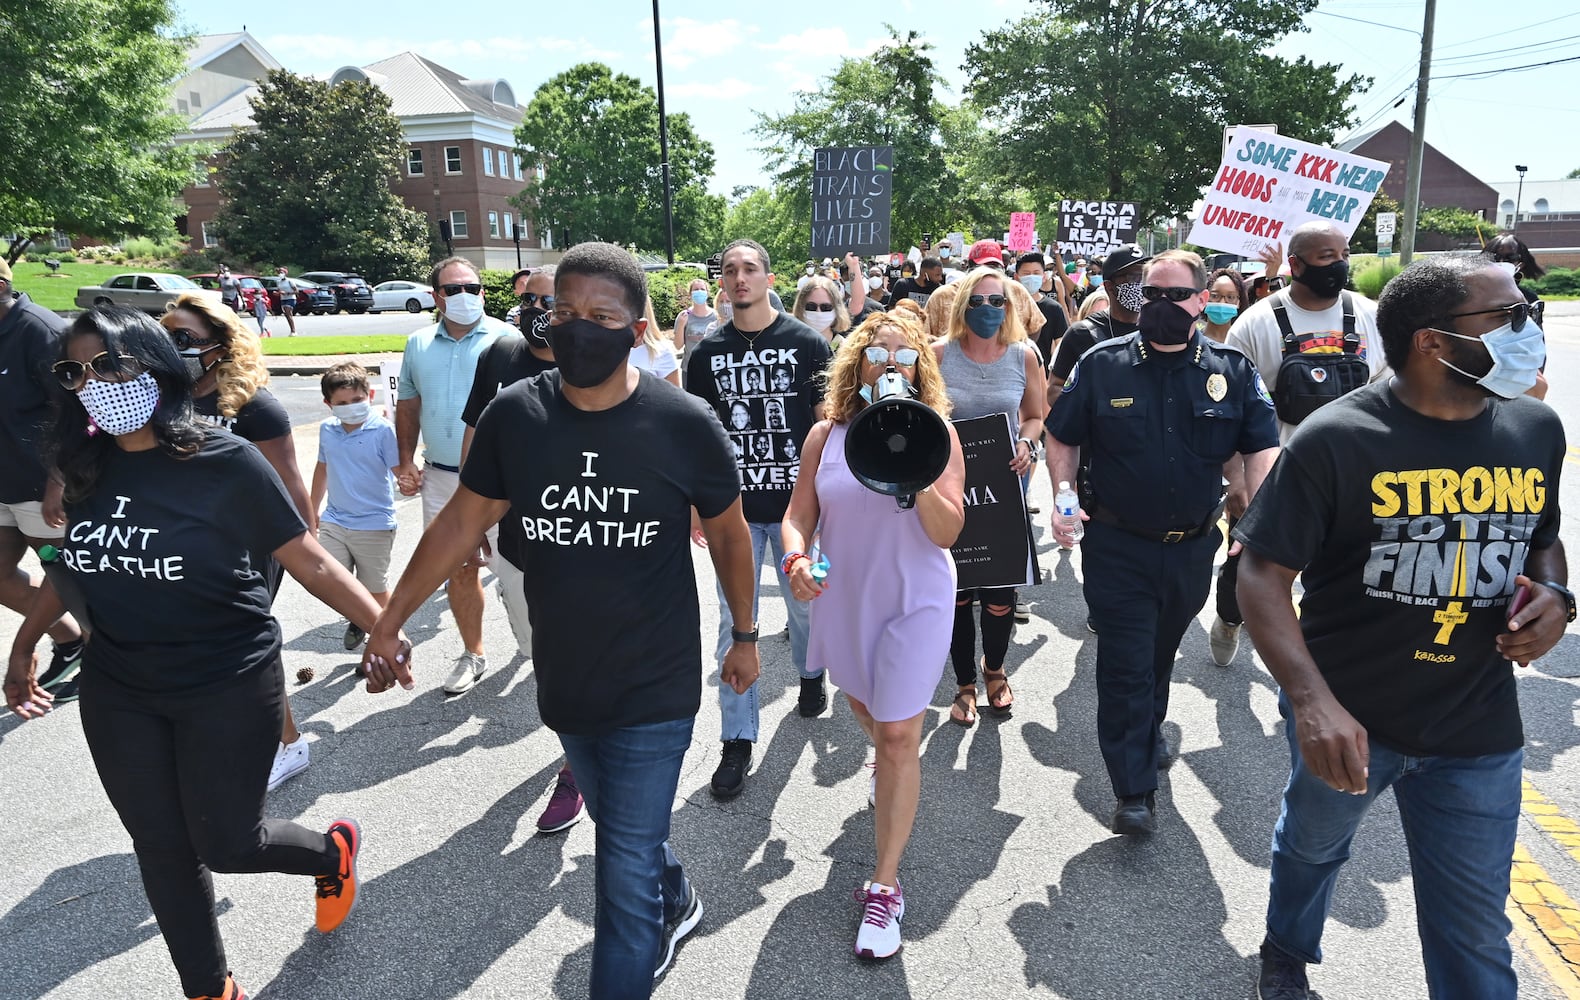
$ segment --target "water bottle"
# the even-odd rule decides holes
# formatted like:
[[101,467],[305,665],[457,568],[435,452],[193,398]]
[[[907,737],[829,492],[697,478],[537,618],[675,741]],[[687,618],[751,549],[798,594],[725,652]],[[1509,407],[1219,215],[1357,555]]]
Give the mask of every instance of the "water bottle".
[[821,585],[826,583],[830,566],[828,559],[821,551],[819,545],[814,543],[809,557],[811,564],[810,573],[814,580]]
[[1084,536],[1084,526],[1079,516],[1079,499],[1067,481],[1060,481],[1055,500],[1057,515],[1069,529],[1074,542],[1079,543]]

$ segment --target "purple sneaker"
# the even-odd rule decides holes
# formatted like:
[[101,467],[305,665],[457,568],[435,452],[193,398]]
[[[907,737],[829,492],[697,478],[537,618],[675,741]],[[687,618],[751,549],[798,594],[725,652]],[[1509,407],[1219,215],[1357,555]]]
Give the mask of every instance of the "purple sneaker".
[[537,821],[537,828],[540,834],[551,834],[565,830],[579,821],[583,813],[583,799],[576,785],[573,773],[568,764],[559,771],[556,785],[546,808]]

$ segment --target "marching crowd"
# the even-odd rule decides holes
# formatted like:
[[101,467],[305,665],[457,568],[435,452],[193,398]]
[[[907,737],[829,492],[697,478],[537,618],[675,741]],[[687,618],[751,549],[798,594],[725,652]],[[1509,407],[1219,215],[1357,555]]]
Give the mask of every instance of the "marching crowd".
[[[881,960],[901,950],[903,856],[919,806],[923,720],[948,663],[956,679],[948,720],[963,727],[1017,707],[1005,663],[1027,606],[1015,587],[961,588],[950,550],[970,517],[1039,515],[1023,503],[972,513],[960,440],[951,424],[943,472],[904,502],[869,488],[848,456],[852,423],[895,388],[945,419],[1005,414],[1015,440],[1002,456],[1025,490],[1040,467],[1080,499],[1049,524],[1061,547],[1080,549],[1087,625],[1096,636],[1097,736],[1114,795],[1111,830],[1129,838],[1155,831],[1159,775],[1175,758],[1162,730],[1180,639],[1216,587],[1211,658],[1229,667],[1247,630],[1278,686],[1291,767],[1275,829],[1259,997],[1305,999],[1336,880],[1370,801],[1392,787],[1409,844],[1428,985],[1433,997],[1515,997],[1505,908],[1519,806],[1523,739],[1513,673],[1551,650],[1576,614],[1558,529],[1564,430],[1546,404],[1540,303],[1519,284],[1540,269],[1512,235],[1476,255],[1431,256],[1402,271],[1374,303],[1348,289],[1348,241],[1336,227],[1313,222],[1263,254],[1267,272],[1251,281],[1187,251],[1121,246],[1093,261],[975,242],[962,263],[944,246],[902,263],[809,262],[789,309],[777,297],[769,253],[747,238],[726,246],[718,283],[698,277],[661,327],[641,267],[620,247],[588,242],[513,278],[519,303],[503,320],[487,316],[476,266],[455,256],[433,266],[438,322],[407,340],[392,422],[373,411],[369,373],[347,361],[323,375],[318,461],[306,485],[254,335],[232,310],[187,295],[159,319],[107,306],[64,322],[0,280],[0,602],[22,615],[4,683],[8,709],[24,720],[76,699],[96,771],[134,846],[146,891],[186,996],[239,1000],[215,917],[210,872],[283,872],[314,877],[319,931],[336,930],[355,905],[361,828],[350,818],[319,832],[266,816],[266,792],[309,766],[308,747],[291,718],[273,599],[286,572],[343,617],[370,693],[415,685],[405,622],[443,585],[462,645],[441,686],[459,697],[485,676],[483,567],[491,571],[515,641],[536,674],[539,712],[565,752],[539,831],[554,834],[586,816],[596,825],[596,918],[590,996],[647,997],[703,914],[703,898],[669,843],[671,809],[702,696],[704,636],[690,546],[705,549],[717,577],[720,746],[710,792],[730,801],[749,784],[759,731],[758,614],[763,562],[774,567],[804,718],[827,713],[831,680],[874,748],[871,790],[876,858],[856,896],[855,954]],[[389,580],[397,493],[421,497],[424,533],[397,581]],[[30,546],[46,568],[42,582],[19,567]],[[34,650],[46,634],[53,650],[41,671]]]

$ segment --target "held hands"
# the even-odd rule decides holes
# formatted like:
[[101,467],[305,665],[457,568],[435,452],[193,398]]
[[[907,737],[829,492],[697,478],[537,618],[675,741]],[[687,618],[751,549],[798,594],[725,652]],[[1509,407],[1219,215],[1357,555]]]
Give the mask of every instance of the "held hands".
[[410,496],[417,495],[421,488],[423,475],[421,468],[410,462],[406,462],[397,467],[396,478],[398,488],[403,495]]
[[819,582],[812,574],[812,560],[808,557],[801,557],[793,563],[788,574],[792,597],[798,600],[809,601],[821,596],[827,587],[826,582]]
[[753,642],[743,643],[737,642],[732,644],[726,653],[720,669],[720,680],[738,694],[744,694],[758,678],[760,671],[760,659],[757,644]]
[[404,690],[412,690],[415,685],[411,675],[412,645],[403,630],[386,623],[381,616],[368,636],[362,663],[367,680],[366,689],[369,693],[382,693],[398,683]]
[[[1065,523],[1062,515],[1055,509],[1052,519],[1052,533],[1060,546],[1066,548],[1072,548],[1077,544],[1073,532]],[[1077,517],[1083,523],[1090,520],[1089,515],[1081,508],[1077,508]]]
[[1307,769],[1334,790],[1357,795],[1366,795],[1369,775],[1369,743],[1366,731],[1330,694],[1316,703],[1295,711],[1295,720],[1297,744]]
[[7,707],[12,713],[24,720],[39,718],[48,712],[52,704],[52,696],[36,684],[36,654],[31,650],[12,649],[4,684],[4,689]]
[[1522,667],[1528,666],[1551,650],[1564,635],[1568,608],[1553,592],[1522,574],[1515,577],[1516,586],[1532,587],[1530,601],[1507,622],[1508,630],[1498,635],[1495,641],[1500,655]]

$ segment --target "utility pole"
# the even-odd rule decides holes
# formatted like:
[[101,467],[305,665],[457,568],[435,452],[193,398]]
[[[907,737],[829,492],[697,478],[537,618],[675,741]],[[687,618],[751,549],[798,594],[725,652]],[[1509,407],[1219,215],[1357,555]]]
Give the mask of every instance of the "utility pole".
[[653,0],[652,5],[653,10],[659,127],[661,150],[661,166],[663,190],[667,262],[672,267],[675,262],[673,220],[669,154],[662,65],[659,0]]
[[1436,0],[1425,0],[1425,12],[1410,152],[1407,167],[1405,199],[1399,262],[1401,267],[1408,266],[1412,260],[1418,219],[1429,81],[1430,75]]

